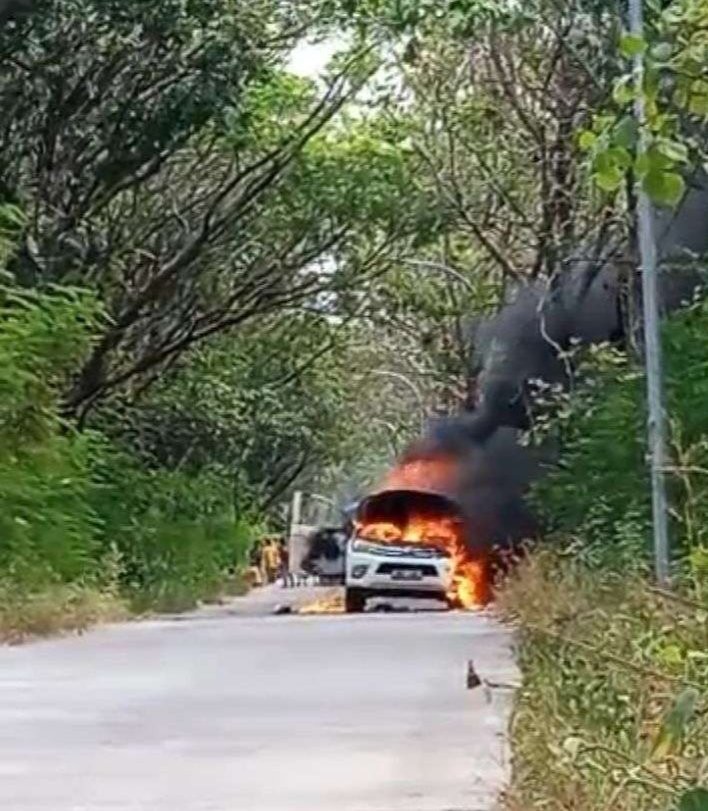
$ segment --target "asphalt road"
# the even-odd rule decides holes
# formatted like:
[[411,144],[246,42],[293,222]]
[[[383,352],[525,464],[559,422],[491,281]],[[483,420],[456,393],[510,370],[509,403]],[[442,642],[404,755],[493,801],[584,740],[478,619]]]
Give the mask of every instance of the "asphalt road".
[[506,634],[488,617],[480,614],[423,613],[316,616],[261,616],[269,606],[266,598],[252,600],[187,616],[104,628],[84,635],[0,650],[0,808],[6,811],[472,811],[490,809],[506,775],[502,735],[509,706],[503,690],[466,689],[466,664],[472,658],[480,675],[498,683],[516,679]]

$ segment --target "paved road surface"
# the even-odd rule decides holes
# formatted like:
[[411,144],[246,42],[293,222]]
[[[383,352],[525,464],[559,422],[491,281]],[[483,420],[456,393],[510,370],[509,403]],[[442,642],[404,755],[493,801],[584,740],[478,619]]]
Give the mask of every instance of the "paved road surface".
[[505,635],[487,616],[443,613],[371,614],[355,616],[257,616],[251,600],[178,620],[166,619],[100,629],[87,635],[0,649],[0,807],[5,811],[473,811],[492,808],[492,798],[504,779],[502,733],[508,701],[500,694],[465,689],[466,661],[473,657],[480,675],[499,682],[516,678]]

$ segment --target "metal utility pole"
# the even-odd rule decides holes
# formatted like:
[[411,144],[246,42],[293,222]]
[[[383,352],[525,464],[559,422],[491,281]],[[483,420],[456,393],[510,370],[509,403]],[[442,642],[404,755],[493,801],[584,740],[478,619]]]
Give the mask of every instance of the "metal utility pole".
[[[666,492],[664,471],[666,466],[666,441],[660,331],[657,286],[657,254],[652,205],[646,192],[640,186],[638,190],[637,201],[639,255],[641,269],[645,363],[647,386],[648,424],[648,442],[651,478],[653,530],[656,578],[660,586],[668,587],[670,580],[669,547]],[[649,136],[643,92],[644,66],[644,56],[642,52],[635,54],[633,69],[636,94],[635,112],[639,133],[639,147],[642,152],[646,150]],[[643,39],[644,31],[642,0],[628,0],[630,34]]]

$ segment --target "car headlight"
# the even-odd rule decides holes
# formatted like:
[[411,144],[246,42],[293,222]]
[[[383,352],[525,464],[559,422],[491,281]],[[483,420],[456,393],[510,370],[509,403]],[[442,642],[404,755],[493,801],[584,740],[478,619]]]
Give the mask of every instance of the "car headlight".
[[360,579],[364,577],[368,569],[368,565],[364,564],[357,564],[352,567],[351,571],[351,575],[353,579]]
[[366,542],[360,539],[356,539],[353,544],[353,550],[357,552],[371,553],[376,551],[376,546],[372,544]]

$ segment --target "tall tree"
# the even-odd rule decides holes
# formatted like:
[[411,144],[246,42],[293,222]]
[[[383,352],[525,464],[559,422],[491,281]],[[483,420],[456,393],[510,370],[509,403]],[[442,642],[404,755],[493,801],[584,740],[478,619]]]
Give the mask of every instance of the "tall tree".
[[307,5],[261,2],[247,6],[227,0],[208,0],[193,4],[167,0],[152,4],[80,1],[68,3],[47,2],[0,32],[3,72],[0,82],[0,180],[5,197],[16,200],[27,212],[28,224],[12,269],[24,284],[71,281],[98,289],[111,316],[68,396],[68,410],[83,420],[90,409],[116,387],[146,384],[191,345],[261,315],[312,300],[372,271],[372,262],[391,240],[410,232],[412,219],[401,206],[383,211],[378,187],[365,191],[375,172],[362,177],[362,161],[372,156],[378,170],[402,174],[398,157],[351,143],[337,150],[318,137],[364,83],[372,70],[371,60],[361,48],[341,59],[323,86],[288,79],[279,67],[310,18]]

